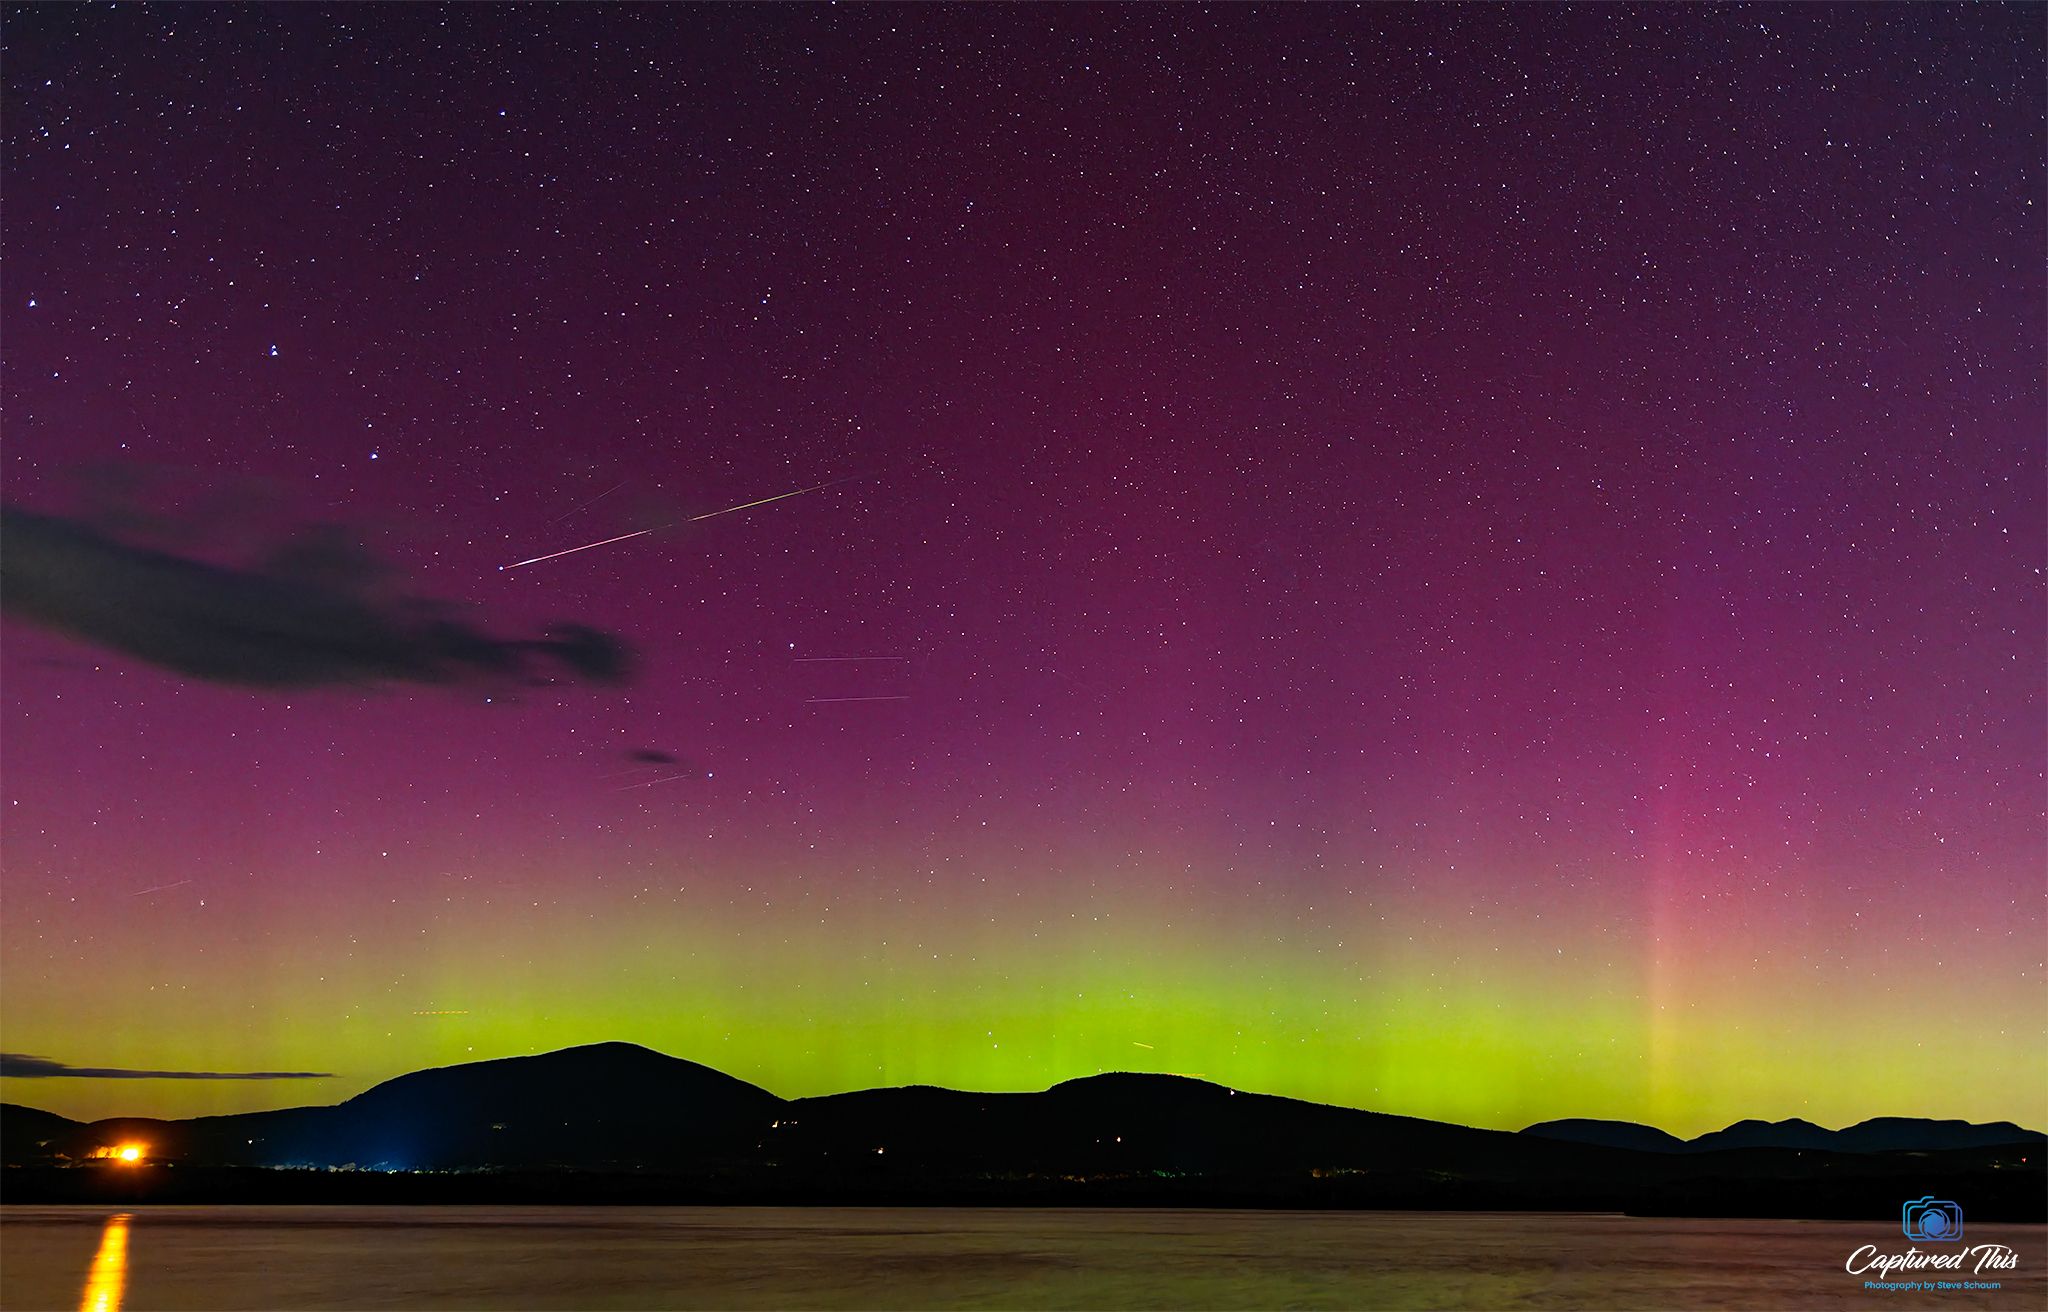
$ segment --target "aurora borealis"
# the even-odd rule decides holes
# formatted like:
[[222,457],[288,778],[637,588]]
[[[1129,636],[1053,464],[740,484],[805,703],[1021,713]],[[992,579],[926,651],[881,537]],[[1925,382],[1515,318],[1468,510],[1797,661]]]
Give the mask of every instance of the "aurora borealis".
[[[334,1073],[312,1081],[4,1079],[4,1098],[70,1115],[181,1115],[338,1100],[405,1070],[611,1039],[646,1044],[794,1096],[893,1083],[1022,1090],[1109,1068],[1197,1073],[1235,1087],[1486,1126],[1612,1116],[1691,1135],[1743,1118],[1921,1115],[2048,1125],[2048,751],[2044,751],[2043,31],[2031,7],[408,7],[11,8],[6,12],[0,384],[6,502],[182,558],[248,569],[325,524],[393,570],[346,587],[460,604],[463,623],[516,640],[566,620],[618,635],[634,652],[628,684],[487,677],[257,689],[182,673],[9,618],[0,657],[0,1047],[86,1068]],[[650,527],[656,532],[509,571],[502,566]]]

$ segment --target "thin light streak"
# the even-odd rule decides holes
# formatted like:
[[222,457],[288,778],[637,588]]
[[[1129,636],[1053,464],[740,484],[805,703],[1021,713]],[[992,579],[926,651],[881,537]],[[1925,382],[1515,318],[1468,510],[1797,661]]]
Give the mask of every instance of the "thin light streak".
[[[671,774],[657,780],[648,780],[643,784],[626,784],[620,788],[612,788],[612,792],[630,792],[636,788],[652,788],[657,784],[673,784],[678,780],[693,780],[698,777],[693,769],[689,774]],[[708,779],[712,776],[701,776]]]
[[580,505],[550,521],[550,524],[558,523],[603,499],[626,485],[625,480],[617,484]]
[[175,882],[138,890],[130,894],[131,897],[137,897],[156,892],[169,890],[188,885],[194,882],[191,878]]
[[659,784],[697,777],[695,772],[674,775],[616,788],[610,791],[625,791],[633,789],[649,787]]
[[871,662],[897,662],[908,663],[909,658],[893,656],[853,656],[851,657],[805,657],[791,658],[793,663]]
[[831,487],[852,480],[850,476],[755,501],[691,517],[683,522],[696,522],[768,504],[777,501]]
[[[694,516],[675,522],[692,523],[773,503],[778,501],[831,487],[851,480],[853,475],[746,503]],[[528,559],[498,568],[502,571],[545,561],[646,535],[673,525],[665,524],[659,526]]]
[[517,562],[507,566],[500,566],[500,570],[511,569],[544,561],[645,535],[657,530],[646,529],[578,547],[572,548]]
[[898,701],[908,699],[908,695],[870,695],[863,696],[826,697],[805,699],[808,704],[851,702]]

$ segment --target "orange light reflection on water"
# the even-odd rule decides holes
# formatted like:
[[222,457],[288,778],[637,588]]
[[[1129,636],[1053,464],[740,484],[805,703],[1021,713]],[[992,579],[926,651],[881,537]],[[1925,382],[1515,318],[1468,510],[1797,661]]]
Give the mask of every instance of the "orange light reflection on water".
[[125,1292],[128,1262],[128,1229],[133,1215],[122,1212],[107,1219],[98,1250],[93,1260],[80,1303],[80,1312],[120,1312]]

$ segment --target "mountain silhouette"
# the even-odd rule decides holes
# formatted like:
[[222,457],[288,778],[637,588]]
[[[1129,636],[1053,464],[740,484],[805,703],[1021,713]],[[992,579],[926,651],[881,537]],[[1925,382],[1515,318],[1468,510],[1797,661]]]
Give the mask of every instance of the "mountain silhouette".
[[1062,1083],[1038,1094],[985,1094],[924,1087],[874,1090],[793,1100],[771,1138],[776,1153],[788,1156],[871,1154],[922,1167],[971,1165],[977,1169],[1132,1171],[1190,1173],[1479,1165],[1516,1175],[1558,1164],[1585,1151],[1509,1134],[1244,1092],[1191,1078],[1151,1074],[1105,1074]]
[[1748,1118],[1720,1130],[1699,1136],[1688,1145],[1690,1151],[1710,1151],[1759,1147],[1825,1150],[1830,1146],[1834,1132],[1802,1119],[1794,1118],[1776,1122]]
[[1539,1123],[1526,1128],[1520,1133],[1530,1136],[1652,1152],[1681,1152],[1687,1149],[1686,1141],[1657,1128],[1630,1122],[1598,1119],[1570,1118]]
[[1630,1122],[1592,1119],[1568,1119],[1539,1123],[1522,1130],[1523,1135],[1661,1153],[1699,1153],[1751,1148],[1810,1150],[1844,1153],[1919,1152],[1977,1148],[2020,1142],[2041,1137],[2008,1121],[1975,1124],[1959,1120],[1890,1117],[1870,1119],[1837,1132],[1797,1118],[1777,1122],[1749,1119],[1686,1141],[1659,1129]]
[[[783,1101],[767,1091],[711,1068],[626,1043],[601,1043],[534,1056],[490,1060],[416,1072],[388,1080],[336,1106],[299,1108],[172,1121],[120,1118],[95,1122],[59,1139],[73,1158],[89,1157],[94,1147],[121,1142],[147,1142],[153,1157],[221,1165],[424,1170],[490,1167],[617,1168],[641,1163],[717,1160],[751,1150]],[[16,1162],[15,1108],[6,1109],[8,1163]],[[36,1118],[51,1114],[18,1109]]]
[[79,1132],[87,1128],[80,1123],[43,1110],[12,1104],[0,1104],[0,1160],[11,1165],[47,1159],[55,1153],[57,1145],[75,1143]]
[[[28,1107],[0,1107],[10,1201],[318,1201],[344,1197],[369,1201],[816,1201],[1126,1203],[1161,1205],[1585,1208],[1697,1215],[1870,1215],[1930,1192],[1969,1201],[1973,1215],[2039,1221],[2048,1189],[2043,1136],[2011,1124],[1881,1118],[1834,1132],[1804,1121],[1745,1121],[1689,1141],[1631,1122],[1562,1119],[1510,1133],[1306,1102],[1171,1075],[1114,1073],[1069,1080],[1039,1093],[981,1093],[916,1085],[787,1100],[714,1069],[630,1044],[610,1043],[412,1072],[336,1105],[179,1120],[119,1118],[83,1124]],[[77,1169],[119,1142],[147,1145],[144,1167]]]
[[626,1043],[603,1043],[529,1057],[511,1058],[419,1071],[378,1085],[338,1107],[355,1162],[392,1164],[404,1169],[483,1164],[561,1164],[587,1167],[733,1153],[751,1145],[782,1100],[767,1091],[713,1069]]
[[1937,1120],[1918,1118],[1885,1117],[1863,1121],[1835,1133],[1834,1151],[1863,1152],[1905,1151],[1981,1147],[2021,1141],[2040,1136],[2013,1123],[2004,1121],[1975,1124],[1957,1119]]

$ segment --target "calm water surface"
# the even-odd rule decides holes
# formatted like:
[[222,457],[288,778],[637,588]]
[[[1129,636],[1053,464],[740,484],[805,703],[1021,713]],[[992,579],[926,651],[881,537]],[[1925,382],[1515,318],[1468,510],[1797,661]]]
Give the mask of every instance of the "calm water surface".
[[1974,1277],[2002,1285],[1998,1291],[1876,1292],[1843,1266],[1861,1244],[1904,1252],[1896,1224],[1636,1219],[1607,1215],[981,1209],[271,1208],[152,1208],[0,1207],[0,1305],[10,1312],[81,1308],[109,1312],[173,1309],[1195,1308],[2026,1308],[2048,1308],[2048,1226],[1969,1226],[1967,1243],[2002,1242],[2019,1251],[2019,1269]]

